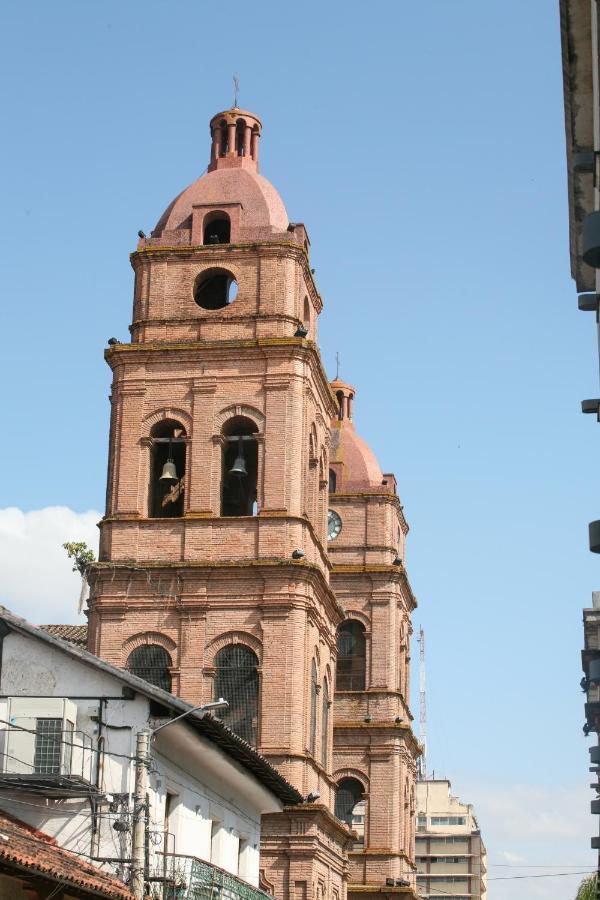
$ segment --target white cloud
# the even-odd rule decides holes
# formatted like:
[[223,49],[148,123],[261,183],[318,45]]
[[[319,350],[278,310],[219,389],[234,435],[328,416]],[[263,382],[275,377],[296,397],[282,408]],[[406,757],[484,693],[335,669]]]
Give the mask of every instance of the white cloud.
[[582,772],[582,781],[576,784],[557,786],[522,784],[475,783],[463,778],[460,785],[452,783],[460,798],[473,803],[488,853],[488,900],[569,900],[575,897],[577,887],[584,876],[580,874],[556,877],[519,878],[515,876],[545,875],[559,872],[580,871],[594,868],[595,860],[590,847],[590,837],[598,827],[589,810],[589,802],[593,795]]
[[0,602],[13,612],[39,624],[56,622],[85,624],[85,618],[77,614],[80,585],[79,575],[71,571],[72,564],[61,545],[67,541],[84,541],[97,553],[99,533],[96,524],[102,515],[94,510],[78,513],[66,507],[52,507],[26,512],[14,507],[0,509]]

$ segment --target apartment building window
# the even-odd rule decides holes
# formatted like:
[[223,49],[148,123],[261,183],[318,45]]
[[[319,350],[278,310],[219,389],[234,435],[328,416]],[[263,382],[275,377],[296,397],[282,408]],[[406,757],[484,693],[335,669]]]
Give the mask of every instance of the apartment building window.
[[466,818],[461,816],[431,816],[431,825],[466,825]]

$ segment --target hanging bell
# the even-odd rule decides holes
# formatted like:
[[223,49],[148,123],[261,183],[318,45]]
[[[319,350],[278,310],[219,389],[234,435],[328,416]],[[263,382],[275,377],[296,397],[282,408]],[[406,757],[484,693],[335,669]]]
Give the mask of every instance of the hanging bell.
[[175,464],[173,460],[169,458],[163,467],[162,473],[158,481],[169,483],[174,483],[178,481],[178,478]]
[[231,469],[229,470],[229,474],[241,477],[247,476],[248,472],[247,471],[246,462],[243,453],[242,439],[240,437],[238,448],[238,454]]

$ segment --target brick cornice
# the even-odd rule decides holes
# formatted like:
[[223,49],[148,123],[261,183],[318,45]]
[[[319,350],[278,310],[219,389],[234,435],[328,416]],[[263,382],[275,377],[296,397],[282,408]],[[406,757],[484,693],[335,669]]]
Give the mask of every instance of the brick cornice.
[[[147,341],[117,344],[105,349],[104,358],[112,369],[125,362],[130,358],[136,362],[147,362],[156,354],[177,354],[177,362],[197,363],[199,352],[211,359],[220,361],[232,351],[237,360],[240,351],[254,351],[262,358],[280,355],[307,359],[328,415],[332,417],[337,409],[337,401],[330,387],[317,344],[305,338],[287,337],[256,338],[196,341]],[[290,373],[290,377],[302,378],[302,374]],[[115,382],[112,390],[116,390],[120,382]],[[143,359],[146,353],[150,359]]]
[[[320,601],[327,605],[335,626],[344,619],[345,613],[319,567],[304,560],[298,560],[275,558],[263,558],[248,560],[182,560],[174,561],[144,560],[96,561],[89,569],[90,582],[97,575],[103,572],[133,572],[143,576],[145,571],[174,570],[181,575],[187,570],[191,573],[209,573],[216,570],[233,572],[240,569],[268,570],[279,569],[286,569],[294,573],[294,580],[301,578],[317,581],[321,594]],[[143,598],[130,597],[123,601],[124,605],[134,605],[138,599],[144,602]],[[110,603],[118,607],[120,603],[111,599]],[[296,597],[292,602],[296,607],[299,603]],[[101,597],[94,600],[103,604]]]
[[[339,732],[343,733],[347,735],[354,731],[361,732],[365,734],[376,732],[382,733],[389,737],[396,735],[406,741],[409,746],[410,751],[415,755],[420,755],[421,751],[421,747],[414,733],[410,724],[404,722],[398,723],[391,721],[372,722],[334,721],[334,733]],[[336,744],[334,736],[334,746],[340,751],[348,746],[354,746],[351,744]],[[396,750],[391,748],[385,752],[396,752]]]
[[403,565],[399,566],[380,564],[371,564],[367,565],[359,564],[342,564],[332,563],[332,577],[347,575],[366,575],[371,577],[375,580],[380,577],[391,578],[401,584],[405,588],[410,605],[411,610],[415,609],[418,604],[411,587],[405,570]]
[[336,492],[330,496],[331,502],[356,502],[357,499],[367,502],[372,500],[389,503],[395,507],[399,514],[402,529],[405,535],[410,530],[403,511],[403,507],[397,494],[392,494],[384,491],[372,490],[373,491],[347,492]]

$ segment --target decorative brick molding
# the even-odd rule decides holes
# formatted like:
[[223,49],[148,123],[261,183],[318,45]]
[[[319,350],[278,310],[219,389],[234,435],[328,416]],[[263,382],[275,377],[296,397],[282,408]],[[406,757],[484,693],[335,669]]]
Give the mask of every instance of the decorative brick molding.
[[207,644],[205,655],[207,659],[207,665],[212,667],[214,659],[220,650],[227,646],[234,644],[245,645],[255,653],[258,659],[260,667],[262,660],[263,649],[261,641],[251,634],[245,631],[236,630],[225,633],[215,638]]
[[165,420],[170,419],[178,421],[184,426],[188,437],[191,433],[192,429],[192,418],[189,412],[177,407],[165,407],[157,410],[145,416],[143,420],[144,430],[149,437],[151,429],[158,423]]
[[345,778],[354,778],[362,784],[364,790],[363,792],[366,798],[368,797],[369,791],[369,777],[361,770],[354,768],[345,767],[345,768],[336,769],[332,774],[332,778],[336,783]]
[[156,644],[162,647],[171,654],[176,650],[177,644],[170,638],[162,633],[150,631],[136,634],[127,639],[123,644],[124,657],[128,657],[131,652],[138,647]]

